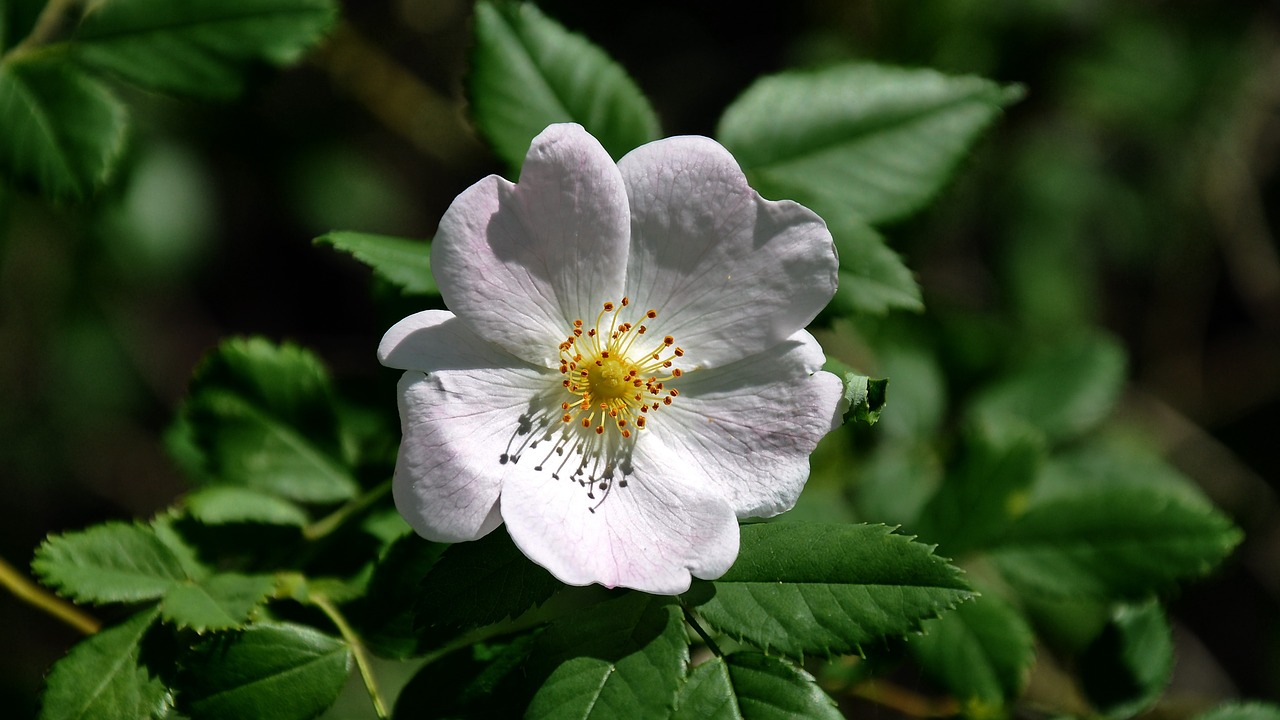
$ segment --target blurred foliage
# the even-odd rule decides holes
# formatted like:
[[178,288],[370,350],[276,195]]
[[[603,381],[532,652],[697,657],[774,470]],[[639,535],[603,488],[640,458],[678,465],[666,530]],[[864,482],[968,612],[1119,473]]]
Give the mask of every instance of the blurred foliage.
[[[975,688],[972,714],[1024,687],[1034,703],[1052,684],[1056,657],[1094,659],[1118,674],[1085,680],[1078,692],[1096,707],[1126,715],[1147,705],[1173,643],[1170,704],[1197,710],[1234,695],[1280,701],[1280,547],[1275,428],[1280,427],[1280,181],[1280,13],[1271,3],[931,0],[920,2],[809,0],[748,11],[726,1],[599,8],[548,0],[543,10],[608,50],[651,100],[666,134],[714,133],[721,111],[761,74],[846,60],[874,60],[1022,84],[1028,91],[927,212],[880,229],[920,282],[926,314],[891,313],[881,320],[831,320],[821,338],[830,354],[875,377],[891,377],[888,403],[874,428],[854,427],[820,448],[816,468],[855,462],[856,478],[816,473],[794,515],[853,512],[864,520],[946,527],[946,508],[925,507],[942,479],[1003,458],[1013,502],[1069,503],[1078,486],[1131,480],[1178,488],[1195,508],[1205,494],[1235,519],[1248,539],[1220,574],[1172,599],[1167,618],[1142,604],[1111,607],[1076,598],[1025,597],[1023,609],[1048,647],[1029,679],[1018,676],[1023,630],[1000,603],[964,606],[944,632],[967,635],[990,663],[989,674],[962,680]],[[281,73],[255,73],[241,98],[219,104],[174,100],[96,78],[130,108],[130,128],[114,178],[84,203],[57,205],[0,184],[0,480],[10,493],[0,535],[0,557],[24,559],[46,534],[109,518],[150,515],[187,489],[161,440],[200,358],[223,336],[256,333],[313,347],[333,369],[345,396],[393,406],[393,375],[376,369],[373,352],[383,328],[423,303],[310,239],[338,228],[424,239],[456,193],[509,158],[486,154],[464,124],[462,93],[472,10],[464,0],[391,0],[343,5],[343,25],[305,64]],[[6,594],[0,596],[0,622],[12,649],[0,662],[0,699],[20,717],[32,716],[42,674],[76,637]],[[1001,417],[1019,416],[1019,395],[1060,392],[1078,400],[1071,413],[1048,419],[1052,437],[1027,439]],[[0,0],[0,46],[10,47],[36,19],[39,2]],[[737,653],[726,671],[709,665],[705,682],[735,682],[754,659]],[[830,669],[819,677],[844,706],[861,702],[840,690],[856,686]],[[373,434],[345,427],[332,453],[348,452]],[[288,505],[274,515],[286,528],[307,516]],[[1082,364],[1096,368],[1075,389],[1062,386]],[[926,669],[939,647],[908,648]],[[143,629],[135,619],[101,642]],[[976,547],[989,539],[952,535]]]

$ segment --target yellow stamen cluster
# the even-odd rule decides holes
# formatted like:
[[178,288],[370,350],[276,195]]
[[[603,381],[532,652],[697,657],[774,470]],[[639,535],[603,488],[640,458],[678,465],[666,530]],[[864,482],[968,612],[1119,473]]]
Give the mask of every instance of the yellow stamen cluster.
[[[649,413],[671,403],[679,394],[677,389],[664,387],[664,383],[681,376],[682,370],[673,367],[673,359],[685,355],[672,336],[666,336],[656,343],[644,344],[643,337],[648,329],[644,323],[619,322],[620,313],[629,306],[629,298],[623,297],[620,303],[605,302],[593,326],[587,329],[581,319],[575,320],[573,331],[560,346],[560,373],[564,375],[563,386],[575,398],[561,403],[562,422],[595,429],[595,434],[604,435],[606,426],[615,428],[623,438],[632,438],[632,429],[644,429]],[[654,320],[658,313],[651,308],[643,316],[645,320]]]

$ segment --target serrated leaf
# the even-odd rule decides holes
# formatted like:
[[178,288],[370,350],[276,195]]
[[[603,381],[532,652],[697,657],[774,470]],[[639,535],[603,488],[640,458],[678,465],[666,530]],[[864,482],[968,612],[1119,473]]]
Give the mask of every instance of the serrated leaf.
[[160,604],[163,620],[182,628],[190,628],[200,633],[212,630],[222,630],[242,627],[275,589],[275,579],[269,575],[246,575],[227,573],[172,586],[165,594]]
[[201,364],[192,382],[190,396],[182,409],[180,422],[191,428],[182,434],[197,451],[203,466],[202,481],[246,487],[296,501],[322,503],[350,499],[359,490],[355,480],[343,461],[339,427],[329,377],[321,363],[311,353],[291,345],[276,346],[260,338],[227,340]]
[[520,717],[526,707],[530,697],[519,689],[523,669],[537,637],[536,632],[515,637],[507,644],[478,644],[449,656],[446,660],[427,664],[408,682],[397,698],[392,718],[399,720],[448,720]]
[[1037,428],[1051,440],[1060,441],[1078,437],[1094,427],[1108,415],[1119,396],[1125,380],[1126,358],[1123,350],[1114,340],[1095,335],[1068,343],[1011,375],[982,390],[973,400],[969,414],[978,421],[994,428],[1027,425]]
[[672,598],[630,592],[620,598],[599,604],[549,626],[539,638],[530,662],[536,677],[545,677],[525,713],[527,720],[577,718],[668,717],[674,706],[676,694],[690,660],[682,613]]
[[118,75],[126,81],[160,91],[218,98],[232,97],[241,91],[247,70],[255,63],[286,64],[297,60],[333,24],[338,12],[333,0],[139,0],[114,0],[95,4],[78,27],[71,46],[86,66]]
[[1018,91],[977,77],[951,77],[928,69],[909,69],[861,63],[840,65],[816,71],[788,72],[759,79],[722,114],[716,137],[733,152],[756,188],[767,197],[788,197],[806,204],[832,223],[840,224],[846,216],[876,225],[904,218],[923,207],[943,186],[975,140],[1005,105],[1018,98]]
[[315,239],[316,244],[327,244],[340,251],[348,253],[369,267],[380,277],[394,285],[407,294],[438,294],[439,290],[435,282],[430,265],[430,245],[424,241],[347,231],[334,231]]
[[140,642],[157,616],[156,609],[149,609],[81,641],[63,658],[55,663],[46,679],[41,701],[40,720],[132,720],[166,716],[173,700],[170,691],[140,664]]
[[891,310],[923,311],[924,306],[920,287],[900,256],[887,245],[883,237],[871,226],[849,215],[835,214],[826,220],[836,246],[839,259],[839,272],[837,290],[831,302],[831,310],[844,314],[855,313],[882,315]]
[[264,623],[236,632],[216,635],[198,645],[184,663],[182,669],[183,691],[179,697],[179,709],[194,720],[236,718],[243,720],[306,720],[317,716],[331,705],[346,682],[351,662],[351,651],[345,643],[306,626],[286,623],[268,624]]
[[148,528],[138,525],[113,522],[95,526],[83,531],[48,537],[36,552],[31,568],[41,581],[78,602],[136,602],[160,597],[172,587],[191,578],[180,559]]
[[953,557],[960,557],[980,548],[1003,531],[1015,517],[1025,509],[1029,490],[1039,471],[1045,455],[1042,441],[1037,433],[1026,432],[1021,434],[1007,433],[1001,438],[992,438],[978,427],[966,435],[959,460],[947,475],[941,487],[926,506],[915,528],[924,539],[939,544],[943,552]]
[[783,660],[755,652],[737,652],[722,658],[715,658],[694,668],[680,692],[673,720],[789,720],[793,718],[805,718],[838,720],[843,717],[831,698],[822,691],[809,674]]
[[253,523],[299,527],[305,526],[309,521],[308,513],[297,505],[278,496],[244,487],[219,485],[206,487],[189,494],[185,499],[187,509],[193,518],[207,525],[218,525],[236,523]]
[[1039,503],[1017,518],[987,551],[991,561],[1010,583],[1024,591],[1063,597],[1126,598],[1141,599],[1149,595],[1170,590],[1181,581],[1203,576],[1221,562],[1241,539],[1241,534],[1227,519],[1210,506],[1188,502],[1182,495],[1121,487],[1105,492],[1060,498]]
[[954,695],[969,717],[998,717],[1007,703],[1020,695],[1026,684],[1035,655],[1033,631],[1017,610],[991,593],[986,593],[940,617],[923,623],[922,634],[909,637],[908,646],[918,665]]
[[33,57],[0,62],[0,128],[4,129],[0,142],[0,174],[15,184],[33,189],[51,198],[79,200],[89,197],[108,182],[123,153],[127,124],[126,109],[101,83],[58,57]]
[[387,657],[401,658],[419,654],[426,649],[427,642],[422,633],[415,630],[416,607],[422,583],[447,546],[427,541],[411,532],[394,541],[378,561],[363,600],[354,618],[366,643],[378,654]]
[[464,630],[493,623],[516,616],[548,599],[563,585],[545,570],[525,557],[513,543],[503,527],[477,541],[456,544],[449,547],[422,581],[419,589],[420,599],[415,609],[420,627],[428,641],[438,641]]
[[1207,711],[1195,717],[1194,720],[1280,720],[1280,706],[1271,703],[1255,702],[1229,702]]
[[599,141],[615,160],[638,146],[658,138],[661,130],[649,102],[621,68],[589,40],[570,32],[529,3],[498,3],[482,1],[475,6],[475,39],[468,88],[475,123],[498,155],[514,170],[519,170],[533,138],[551,123],[578,122]]
[[892,532],[890,527],[871,525],[832,525],[813,523],[780,523],[743,526],[739,558],[726,574],[712,583],[698,582],[685,597],[706,621],[721,631],[766,650],[800,658],[807,654],[825,655],[858,652],[863,644],[886,636],[903,635],[918,628],[921,622],[955,606],[972,595],[957,569],[932,553],[932,548]]
[[1109,623],[1080,657],[1078,662],[1080,683],[1094,708],[1113,718],[1129,718],[1141,712],[1161,697],[1170,680],[1173,666],[1174,650],[1171,630],[1159,603],[1149,602],[1138,606],[1120,606],[1114,609]]

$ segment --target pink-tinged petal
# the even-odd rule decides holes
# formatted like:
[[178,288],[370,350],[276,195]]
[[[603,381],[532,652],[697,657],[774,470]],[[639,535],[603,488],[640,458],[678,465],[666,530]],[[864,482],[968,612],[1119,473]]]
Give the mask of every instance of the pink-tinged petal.
[[502,493],[503,516],[513,540],[528,557],[569,585],[598,583],[607,587],[625,587],[656,594],[673,595],[687,591],[693,576],[711,580],[723,574],[738,556],[739,530],[732,510],[724,501],[682,473],[679,458],[648,455],[638,447],[628,473],[618,472],[605,490],[597,483],[585,486],[565,475],[557,479],[546,473],[508,478]]
[[687,352],[686,366],[711,367],[723,365],[767,349],[806,326],[830,300],[836,288],[837,262],[833,241],[821,217],[791,201],[767,201],[751,188],[732,155],[715,141],[702,137],[675,137],[641,146],[619,161],[631,208],[631,246],[626,279],[627,295],[660,313],[654,328],[674,336]]
[[765,352],[724,367],[688,373],[677,383],[680,394],[672,404],[654,412],[645,431],[654,440],[691,467],[715,493],[726,499],[739,517],[770,517],[793,507],[809,475],[809,457],[819,440],[839,423],[837,408],[843,385],[836,375],[819,370],[824,360],[821,348],[809,333],[801,331]]
[[558,345],[572,329],[573,319],[594,319],[604,301],[620,301],[630,234],[628,203],[618,168],[597,140],[576,124],[551,125],[534,139],[516,186],[497,176],[487,177],[458,196],[443,217],[432,247],[432,267],[446,305],[482,337],[531,362],[549,367],[558,360]]
[[502,481],[509,474],[511,450],[520,445],[519,431],[528,427],[528,414],[539,390],[557,382],[558,374],[528,364],[475,336],[459,319],[444,311],[428,311],[408,317],[389,330],[379,350],[379,357],[388,365],[413,368],[401,378],[398,394],[403,436],[392,488],[397,508],[415,530],[428,539],[445,542],[478,539],[501,523],[498,505]]

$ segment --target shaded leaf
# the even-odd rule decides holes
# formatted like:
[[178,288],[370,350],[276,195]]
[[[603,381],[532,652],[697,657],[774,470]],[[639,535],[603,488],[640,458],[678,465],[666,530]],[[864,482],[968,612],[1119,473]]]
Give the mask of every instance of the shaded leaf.
[[882,315],[891,310],[923,311],[924,307],[920,287],[900,256],[887,245],[884,239],[874,228],[848,215],[834,214],[830,218],[824,217],[832,234],[839,256],[839,273],[837,290],[831,302],[831,310],[842,313],[859,313]]
[[334,0],[140,0],[114,0],[93,5],[76,31],[72,44],[78,58],[89,67],[118,75],[129,82],[160,91],[226,99],[241,92],[248,67],[257,61],[280,65],[296,61],[328,29],[338,15]]
[[1094,707],[1113,718],[1127,718],[1138,714],[1160,698],[1169,682],[1173,667],[1174,649],[1171,630],[1159,603],[1149,602],[1142,605],[1117,607],[1101,633],[1078,659],[1081,686]]
[[180,709],[194,720],[232,718],[244,719],[303,720],[317,716],[331,705],[346,682],[352,657],[349,647],[342,641],[301,625],[263,623],[239,631],[214,636],[196,646],[182,666],[183,691],[179,698]]
[[536,677],[546,677],[537,690],[524,716],[530,720],[573,718],[668,717],[674,706],[676,694],[690,660],[682,613],[672,598],[631,592],[617,599],[602,603],[550,625],[539,638],[530,662]]
[[537,637],[536,633],[518,636],[506,644],[478,644],[448,656],[447,660],[431,663],[423,667],[408,683],[397,698],[393,716],[398,720],[475,719],[521,717],[530,697],[519,688],[522,671]]
[[365,641],[374,651],[383,656],[400,658],[419,654],[427,648],[428,642],[415,626],[416,610],[423,580],[448,546],[427,541],[412,532],[394,541],[378,561],[364,598],[355,617]]
[[101,83],[57,57],[45,59],[33,57],[0,62],[0,128],[4,129],[0,142],[0,173],[10,181],[56,199],[84,200],[107,183],[123,154],[127,124],[126,109]]
[[160,607],[164,619],[180,628],[190,628],[200,633],[212,630],[224,630],[243,626],[274,590],[276,581],[269,575],[244,575],[225,572],[197,581],[182,583],[171,587],[163,597]]
[[278,496],[244,487],[219,485],[202,488],[185,497],[186,506],[192,517],[205,524],[214,525],[237,523],[254,523],[303,527],[310,521],[307,512],[297,505]]
[[862,375],[840,361],[829,357],[822,368],[840,377],[844,385],[843,393],[838,409],[842,413],[844,423],[857,422],[873,425],[878,419],[886,403],[887,379],[873,378]]
[[136,602],[160,597],[177,584],[189,579],[189,575],[180,558],[148,528],[139,525],[112,522],[91,527],[87,530],[48,537],[36,552],[31,567],[41,581],[78,602]]
[[140,664],[140,642],[157,616],[156,609],[149,609],[81,641],[63,658],[54,664],[47,678],[41,701],[40,720],[130,720],[166,716],[172,703],[171,692]]
[[680,692],[673,720],[789,720],[793,718],[808,718],[838,720],[843,717],[830,697],[821,690],[809,674],[783,660],[755,652],[737,652],[722,658],[714,658],[693,669]]
[[578,122],[599,141],[615,160],[641,144],[657,139],[661,130],[649,102],[622,69],[591,41],[568,31],[529,3],[498,3],[482,1],[475,6],[475,38],[468,89],[475,122],[496,153],[513,169],[519,169],[533,138],[551,123]]
[[430,244],[419,240],[346,231],[334,231],[315,239],[316,244],[327,244],[338,250],[348,253],[369,267],[380,277],[401,289],[405,294],[438,294],[439,290],[435,283],[430,266]]
[[885,526],[778,523],[742,526],[741,551],[733,567],[716,582],[698,582],[685,597],[709,623],[721,631],[765,650],[799,658],[806,654],[828,655],[858,652],[864,643],[887,636],[902,635],[917,629],[922,621],[935,616],[972,596],[958,570],[932,553],[932,548],[895,533]]
[[816,71],[796,71],[760,78],[726,109],[717,127],[717,138],[733,152],[755,186],[764,196],[792,198],[812,208],[838,228],[848,217],[876,225],[906,217],[924,206],[942,187],[976,139],[1005,105],[1019,98],[1020,92],[977,77],[950,77],[929,69],[909,69],[860,63],[840,65]]
[[1271,703],[1253,702],[1229,702],[1200,714],[1193,720],[1280,720],[1280,706]]

